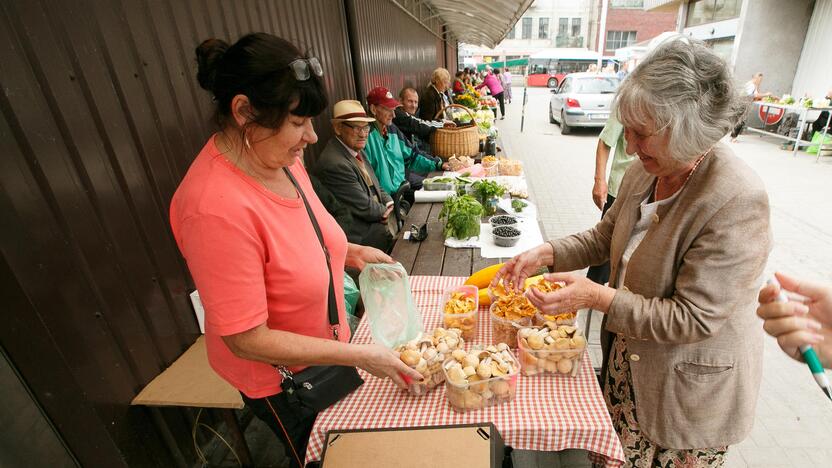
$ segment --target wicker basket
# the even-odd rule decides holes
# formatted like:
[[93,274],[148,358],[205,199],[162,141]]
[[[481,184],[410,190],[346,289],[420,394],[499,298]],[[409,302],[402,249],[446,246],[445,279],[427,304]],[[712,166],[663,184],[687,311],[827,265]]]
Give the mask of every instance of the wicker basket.
[[[479,152],[479,134],[474,115],[470,110],[464,106],[456,104],[452,104],[448,107],[455,107],[464,109],[471,115],[473,126],[457,128],[438,128],[433,133],[431,137],[431,149],[433,154],[446,160],[452,156],[476,156]],[[441,109],[434,118],[437,119],[443,114],[447,107]]]

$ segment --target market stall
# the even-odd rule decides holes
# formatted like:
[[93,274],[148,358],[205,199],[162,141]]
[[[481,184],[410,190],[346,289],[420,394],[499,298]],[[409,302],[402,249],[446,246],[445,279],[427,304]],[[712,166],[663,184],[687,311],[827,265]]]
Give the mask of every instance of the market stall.
[[[753,103],[753,112],[761,122],[760,128],[749,126],[748,130],[754,132],[775,137],[793,143],[793,157],[801,147],[808,147],[816,143],[802,138],[806,124],[813,119],[820,118],[822,112],[827,111],[822,133],[819,139],[820,143],[825,142],[832,114],[829,100],[825,99],[815,102],[811,99],[802,99],[797,101],[787,94],[781,98],[767,98]],[[779,132],[775,126],[780,125],[789,114],[797,115],[794,136],[790,130],[783,133]],[[818,149],[816,161],[822,156],[823,150]]]

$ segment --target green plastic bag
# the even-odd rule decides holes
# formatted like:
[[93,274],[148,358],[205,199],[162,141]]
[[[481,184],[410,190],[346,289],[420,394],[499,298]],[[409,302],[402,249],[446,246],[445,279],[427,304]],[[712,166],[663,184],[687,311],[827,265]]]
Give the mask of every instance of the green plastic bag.
[[[811,141],[812,145],[807,148],[806,152],[810,154],[817,154],[820,149],[821,143],[821,137],[824,135],[820,132],[815,132],[813,136]],[[825,137],[823,142],[824,150],[826,150],[827,145],[832,145],[832,135],[828,134]]]
[[394,264],[368,264],[359,276],[359,283],[361,295],[371,333],[376,343],[392,348],[399,344],[419,337],[423,331],[422,319],[419,311],[416,307],[412,295],[408,275],[400,263]]
[[347,318],[351,333],[353,335],[361,319],[355,315],[355,309],[360,293],[353,279],[346,273],[344,273],[344,289],[345,307],[347,314]]

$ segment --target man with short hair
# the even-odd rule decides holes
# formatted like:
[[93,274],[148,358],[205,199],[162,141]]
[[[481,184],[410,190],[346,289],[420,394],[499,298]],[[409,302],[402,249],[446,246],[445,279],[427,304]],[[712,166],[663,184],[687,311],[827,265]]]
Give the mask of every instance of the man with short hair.
[[423,120],[417,117],[416,114],[418,110],[419,100],[418,92],[413,87],[405,87],[400,91],[399,95],[402,105],[398,107],[394,110],[394,115],[393,122],[411,143],[424,151],[429,151],[429,144],[431,135],[437,128],[441,128],[447,122]]
[[[429,172],[447,169],[449,165],[438,158],[421,151],[410,143],[393,122],[394,110],[401,105],[386,88],[376,87],[371,90],[367,97],[370,113],[376,119],[368,137],[365,153],[377,176],[382,189],[390,194],[394,194],[405,180],[410,181],[412,190],[418,190],[422,185],[422,181]],[[412,204],[413,196],[412,191],[405,196]]]
[[375,119],[367,115],[360,103],[354,100],[345,100],[335,104],[332,122],[335,135],[323,150],[315,165],[315,174],[343,206],[347,206],[352,219],[345,231],[349,242],[374,247],[389,253],[393,244],[393,238],[387,224],[388,219],[393,209],[393,201],[389,194],[382,190],[372,166],[368,162],[364,152],[372,123]]

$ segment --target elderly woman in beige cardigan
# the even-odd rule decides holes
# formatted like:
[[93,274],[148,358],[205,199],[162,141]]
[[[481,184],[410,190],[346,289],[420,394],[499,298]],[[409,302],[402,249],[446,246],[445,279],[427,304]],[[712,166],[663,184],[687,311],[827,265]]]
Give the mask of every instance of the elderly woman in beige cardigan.
[[546,314],[588,308],[604,312],[602,331],[604,396],[630,466],[721,466],[729,445],[741,441],[751,429],[761,375],[762,353],[762,328],[755,315],[756,299],[770,246],[768,197],[760,178],[719,140],[729,132],[741,108],[727,65],[701,42],[676,37],[656,48],[622,84],[616,98],[617,115],[625,128],[627,151],[640,157],[625,174],[616,202],[593,229],[543,244],[510,260],[496,276],[517,285],[544,265],[557,272],[568,272],[611,261],[610,286],[597,285],[583,276],[565,273],[550,274],[549,279],[566,282],[566,287],[550,294],[530,289],[527,297]]

